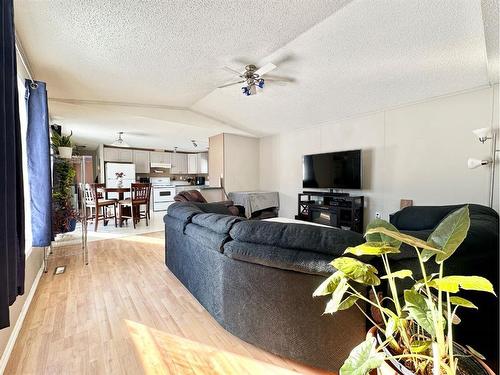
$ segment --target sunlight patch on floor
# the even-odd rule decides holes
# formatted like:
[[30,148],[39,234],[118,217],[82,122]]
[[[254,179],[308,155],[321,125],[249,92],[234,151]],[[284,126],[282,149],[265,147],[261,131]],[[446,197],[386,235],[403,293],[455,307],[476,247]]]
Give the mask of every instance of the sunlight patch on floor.
[[251,358],[221,350],[211,346],[203,344],[174,335],[163,332],[129,320],[125,320],[130,335],[132,339],[137,353],[140,358],[146,374],[239,374],[266,375],[270,374],[283,375],[297,374],[298,373]]

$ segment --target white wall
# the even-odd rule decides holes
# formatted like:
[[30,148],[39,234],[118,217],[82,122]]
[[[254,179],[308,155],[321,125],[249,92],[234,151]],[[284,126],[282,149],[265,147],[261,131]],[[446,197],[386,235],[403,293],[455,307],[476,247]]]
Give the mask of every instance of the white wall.
[[224,185],[226,192],[241,191],[251,191],[259,189],[260,169],[259,157],[260,153],[260,142],[258,138],[249,137],[232,134],[224,133],[223,147],[224,149]]
[[[490,151],[490,143],[483,145],[470,133],[473,129],[491,126],[493,88],[487,88],[466,93],[440,98],[333,123],[325,123],[311,127],[262,138],[260,144],[260,189],[265,190],[276,190],[280,192],[280,216],[291,217],[297,214],[297,194],[302,191],[302,155],[307,154],[356,149],[363,149],[363,191],[349,191],[353,194],[365,195],[365,225],[375,217],[375,212],[380,212],[384,218],[399,209],[400,199],[413,199],[415,205],[435,205],[473,203],[488,205],[489,183],[489,167],[470,170],[466,166],[468,157],[487,158]],[[498,100],[496,100],[494,124],[498,128]],[[496,184],[496,197],[494,207],[498,212],[498,198],[499,186]],[[498,84],[494,89],[498,98]]]

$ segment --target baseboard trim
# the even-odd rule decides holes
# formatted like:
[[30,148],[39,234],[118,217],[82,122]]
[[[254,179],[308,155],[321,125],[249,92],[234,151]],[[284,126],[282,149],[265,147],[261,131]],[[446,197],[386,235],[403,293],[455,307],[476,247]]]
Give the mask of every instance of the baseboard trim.
[[41,277],[43,273],[43,265],[38,272],[35,278],[29,293],[18,317],[8,341],[4,351],[0,359],[0,374],[4,374],[4,372],[15,344],[16,341],[25,319],[26,315],[38,286]]

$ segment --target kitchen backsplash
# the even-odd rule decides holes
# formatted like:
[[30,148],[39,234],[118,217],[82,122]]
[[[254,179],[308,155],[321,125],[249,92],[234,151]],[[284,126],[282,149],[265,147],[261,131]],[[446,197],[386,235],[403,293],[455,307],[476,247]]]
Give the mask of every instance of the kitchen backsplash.
[[208,174],[172,174],[167,170],[166,169],[164,173],[153,173],[155,172],[147,173],[137,173],[136,175],[136,179],[139,180],[140,178],[157,177],[170,177],[172,182],[173,181],[192,181],[192,185],[194,182],[195,177],[205,177],[206,179],[206,184],[208,184]]

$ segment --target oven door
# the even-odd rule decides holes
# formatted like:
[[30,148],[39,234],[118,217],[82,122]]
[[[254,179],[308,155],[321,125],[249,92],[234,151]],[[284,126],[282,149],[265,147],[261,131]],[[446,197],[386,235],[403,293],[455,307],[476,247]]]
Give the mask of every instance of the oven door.
[[153,188],[153,202],[170,202],[174,201],[175,189],[175,188],[156,187],[158,188]]

